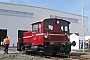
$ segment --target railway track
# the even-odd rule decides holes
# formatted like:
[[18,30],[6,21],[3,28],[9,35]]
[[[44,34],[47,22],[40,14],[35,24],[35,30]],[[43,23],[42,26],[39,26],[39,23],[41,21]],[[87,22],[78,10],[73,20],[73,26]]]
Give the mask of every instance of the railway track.
[[[78,53],[72,53],[68,55],[58,55],[60,54],[53,56],[42,56],[35,54],[31,54],[29,55],[41,58],[46,58],[46,60],[48,59],[53,60],[90,60],[90,56],[89,58],[87,57],[83,57],[85,56],[81,57],[81,55],[85,55],[86,54]],[[87,54],[87,56],[88,56],[88,55]]]
[[[5,55],[3,54],[2,53],[2,57],[4,57],[4,59],[6,54],[6,59],[8,57],[9,57],[9,58],[14,56],[18,59],[16,60],[23,60],[21,59],[26,60],[31,60],[29,59],[36,60],[90,60],[90,56],[89,58],[90,55],[88,52],[89,55],[80,53],[71,53],[67,56],[58,55],[54,56],[49,56],[45,57],[47,56],[42,56],[35,53],[30,53],[32,54],[26,55],[25,53],[19,52],[21,53],[15,53],[17,54],[13,53],[5,54]],[[80,56],[82,55],[86,55],[86,57],[84,56]],[[9,55],[11,56],[7,56],[8,55]],[[19,55],[19,56],[18,57],[18,55]],[[88,57],[87,58],[87,56],[88,56]]]
[[18,60],[90,60],[90,58],[82,57],[78,54],[75,53],[74,55],[74,53],[70,55],[66,56],[57,55],[55,56],[49,56],[45,57],[47,56],[42,56],[35,54],[33,54],[27,55],[23,53],[13,54],[15,53],[11,54],[12,53],[8,54],[1,54],[3,55],[1,56],[5,58],[5,55],[6,55],[6,58],[9,58],[7,57],[11,58],[9,57],[13,58],[14,57]]

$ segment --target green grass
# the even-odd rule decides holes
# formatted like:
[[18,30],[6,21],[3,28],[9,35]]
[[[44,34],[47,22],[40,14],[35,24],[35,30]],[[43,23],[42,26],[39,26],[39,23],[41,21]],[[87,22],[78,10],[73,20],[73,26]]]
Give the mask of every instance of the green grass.
[[0,59],[1,60],[17,60],[15,58],[9,59],[11,58],[4,58]]

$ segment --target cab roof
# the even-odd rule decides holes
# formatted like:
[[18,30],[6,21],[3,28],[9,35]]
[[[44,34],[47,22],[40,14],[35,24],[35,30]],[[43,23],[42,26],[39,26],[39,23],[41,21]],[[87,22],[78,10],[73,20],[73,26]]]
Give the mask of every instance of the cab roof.
[[45,20],[52,19],[62,20],[70,23],[70,22],[63,19],[52,18],[49,18],[41,20],[31,23],[34,24],[41,23]]

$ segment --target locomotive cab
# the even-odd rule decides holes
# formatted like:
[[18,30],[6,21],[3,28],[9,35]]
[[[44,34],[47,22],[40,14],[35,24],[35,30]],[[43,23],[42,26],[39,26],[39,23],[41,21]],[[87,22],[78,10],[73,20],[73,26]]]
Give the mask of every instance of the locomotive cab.
[[[52,54],[63,53],[61,54],[65,53],[63,54],[69,54],[71,50],[71,46],[72,44],[69,39],[69,24],[71,23],[65,20],[59,19],[47,19],[45,20],[44,21],[44,26],[43,24],[44,28],[44,33],[43,31],[44,35],[44,52],[47,54]],[[74,43],[76,43],[72,45],[74,45],[77,43],[73,42]],[[49,50],[48,51],[48,49],[49,49]]]
[[44,20],[33,23],[32,24],[32,31],[29,31],[22,34],[22,38],[20,38],[17,47],[18,45],[18,50],[20,50],[28,52],[35,51],[33,52],[43,53],[45,55],[50,55],[59,53],[64,54],[69,54],[71,50],[71,45],[75,46],[77,44],[75,42],[71,43],[69,39],[69,26],[70,22],[67,21],[62,19],[51,18],[49,19],[44,19]]

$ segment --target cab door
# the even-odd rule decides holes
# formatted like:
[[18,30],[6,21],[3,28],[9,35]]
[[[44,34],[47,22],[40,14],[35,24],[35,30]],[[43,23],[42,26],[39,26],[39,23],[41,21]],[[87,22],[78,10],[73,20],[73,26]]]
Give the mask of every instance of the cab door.
[[41,33],[41,23],[39,23],[38,26],[38,32],[37,36],[38,42],[37,40],[38,45],[43,45],[43,33]]
[[35,45],[43,45],[43,34],[41,32],[41,23],[36,23],[38,24],[33,24],[32,27],[33,34],[32,32],[33,35],[32,38],[32,44]]
[[38,31],[37,27],[38,29],[38,24],[32,24],[32,45],[37,45],[38,37],[37,36],[38,32],[36,31]]

